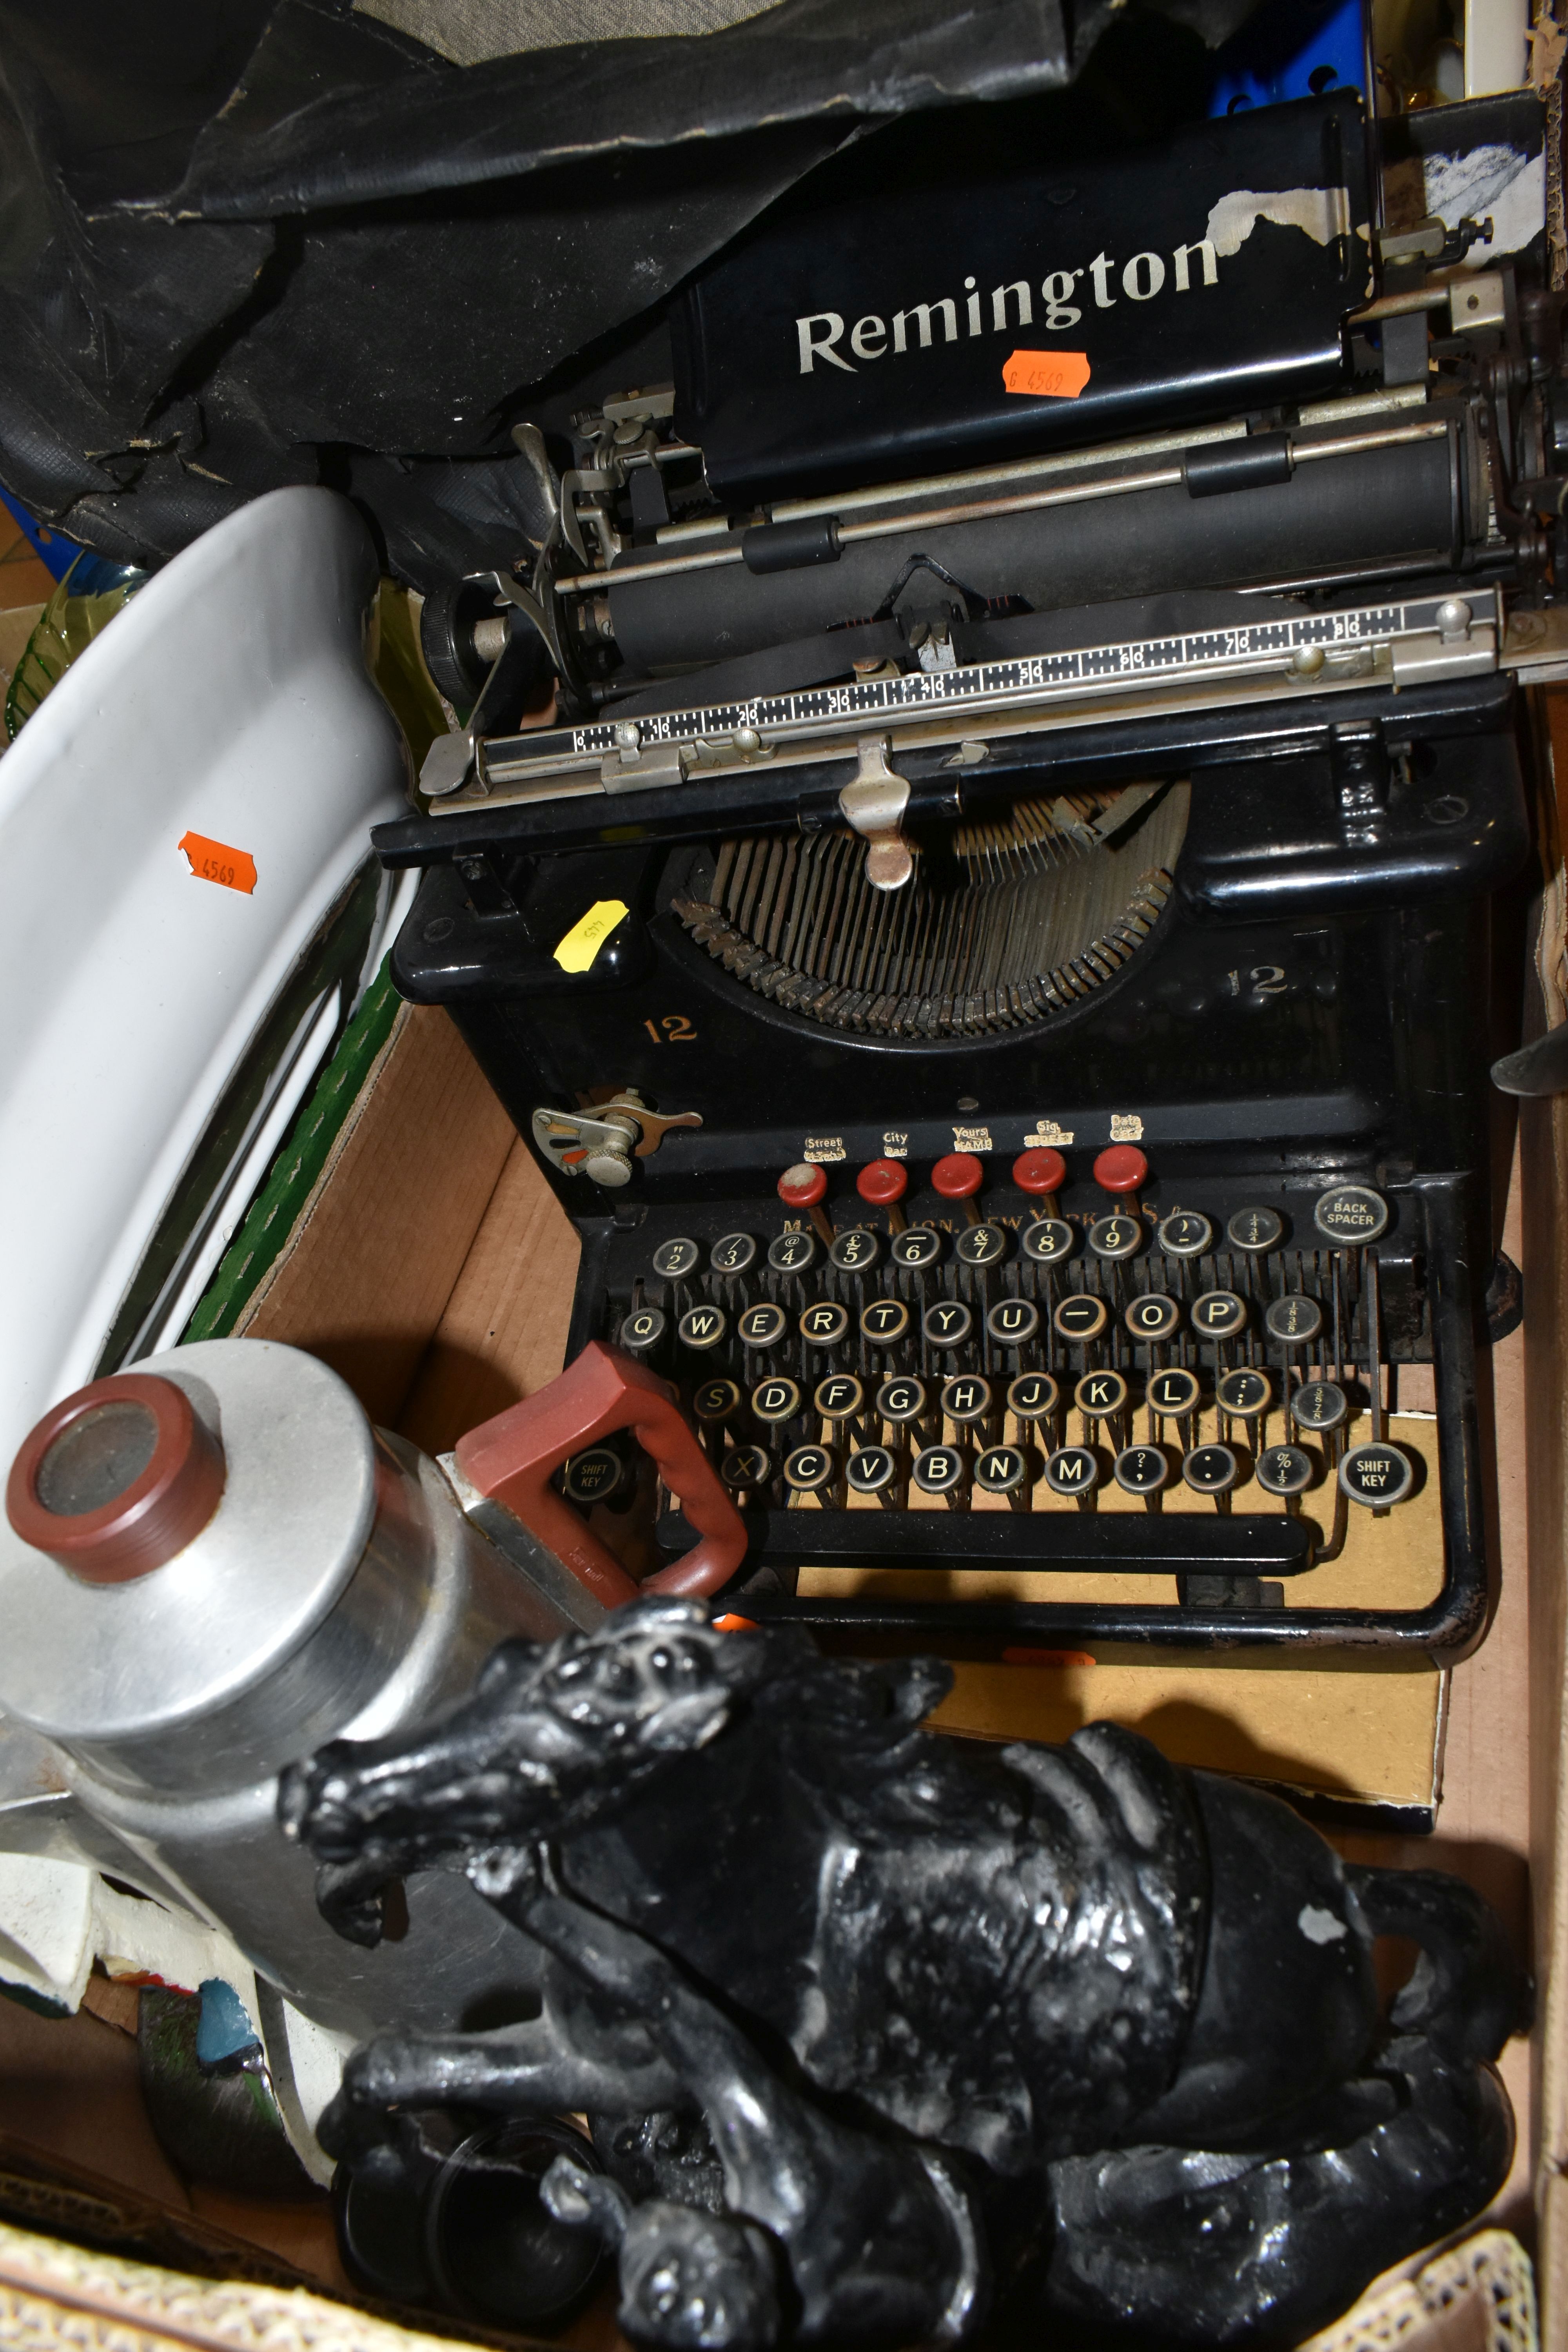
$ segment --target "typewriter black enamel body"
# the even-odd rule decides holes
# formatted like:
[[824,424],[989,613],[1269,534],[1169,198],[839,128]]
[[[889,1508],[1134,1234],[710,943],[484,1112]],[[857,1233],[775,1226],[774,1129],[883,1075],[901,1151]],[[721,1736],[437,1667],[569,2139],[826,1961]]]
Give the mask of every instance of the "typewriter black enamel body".
[[[673,381],[580,417],[572,465],[531,427],[515,436],[552,520],[538,548],[427,609],[426,653],[467,720],[426,761],[427,811],[377,835],[384,860],[426,869],[394,962],[405,994],[448,1005],[584,1238],[572,1341],[616,1340],[674,1381],[748,1522],[744,1613],[947,1640],[1343,1647],[1453,1655],[1479,1637],[1487,1607],[1473,1351],[1491,1250],[1486,1105],[1490,896],[1527,854],[1518,682],[1559,673],[1563,465],[1555,300],[1542,289],[1542,236],[1426,210],[1382,230],[1359,103],[1344,94],[1188,130],[1168,150],[973,192],[912,248],[889,236],[896,188],[847,214],[819,194],[767,218],[688,291],[673,322]],[[1539,108],[1530,97],[1443,111],[1450,138],[1509,146],[1525,190],[1545,181]],[[582,1504],[618,1502],[630,1472],[603,1448],[564,1472]],[[674,1553],[690,1536],[667,1509],[656,1535]]]

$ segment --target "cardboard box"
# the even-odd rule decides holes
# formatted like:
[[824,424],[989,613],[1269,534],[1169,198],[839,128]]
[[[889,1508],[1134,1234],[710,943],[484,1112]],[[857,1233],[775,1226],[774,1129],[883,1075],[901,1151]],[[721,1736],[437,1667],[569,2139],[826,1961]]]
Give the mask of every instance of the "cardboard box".
[[[1500,1580],[1497,1611],[1485,1647],[1450,1675],[1284,1661],[964,1664],[938,1724],[969,1737],[1059,1737],[1095,1715],[1114,1715],[1144,1729],[1173,1756],[1326,1796],[1381,1803],[1397,1819],[1436,1806],[1434,1837],[1356,1826],[1336,1834],[1353,1859],[1458,1870],[1496,1903],[1524,1947],[1533,1927],[1544,2001],[1535,2045],[1511,2044],[1502,2066],[1521,2124],[1520,2155],[1489,2219],[1540,2244],[1547,2344],[1568,2349],[1568,1857],[1562,1853],[1563,1686],[1568,1631],[1563,1580],[1568,1377],[1559,1334],[1568,1329],[1568,1108],[1530,1108],[1508,1197],[1506,1244],[1526,1270],[1526,1328],[1482,1359],[1483,1409],[1496,1431],[1492,1511]],[[574,1233],[444,1013],[400,1009],[280,1250],[231,1320],[235,1331],[307,1347],[343,1374],[374,1419],[435,1454],[467,1428],[547,1382],[562,1366],[578,1254]],[[175,2179],[140,2113],[126,2018],[89,2011],[60,2025],[0,2005],[0,2126],[32,2147],[14,2162],[71,2165],[105,2177],[110,2196],[148,2189],[163,2209],[258,2249],[331,2291],[343,2285],[324,2208],[255,2208]],[[1535,1022],[1564,1017],[1562,884],[1548,890]],[[50,2274],[67,2309],[104,2309],[137,2289],[74,2270],[74,2256]],[[1435,2315],[1414,2294],[1415,2263],[1387,2287],[1402,2315],[1390,2342],[1450,2319],[1475,2281]],[[0,2234],[0,2314],[17,2251]],[[601,2310],[567,2340],[603,2340],[608,2323]],[[209,2317],[183,2340],[230,2341]],[[1559,764],[1568,777],[1568,695]],[[374,2338],[345,2320],[344,2342]]]

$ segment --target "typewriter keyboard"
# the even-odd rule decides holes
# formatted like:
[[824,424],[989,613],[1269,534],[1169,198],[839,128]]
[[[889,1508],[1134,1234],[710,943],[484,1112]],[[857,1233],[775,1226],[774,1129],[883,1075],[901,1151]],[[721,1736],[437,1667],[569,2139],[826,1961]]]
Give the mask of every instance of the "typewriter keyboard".
[[[1421,1202],[1353,1181],[1192,1184],[1155,1202],[1142,1152],[1117,1146],[1094,1162],[1097,1202],[1064,1207],[1067,1168],[1056,1151],[1025,1152],[1004,1188],[970,1155],[952,1154],[911,1199],[904,1168],[884,1161],[861,1171],[854,1215],[827,1208],[821,1168],[787,1171],[776,1212],[722,1218],[660,1209],[616,1238],[600,1333],[670,1379],[753,1533],[751,1557],[795,1572],[816,1560],[866,1567],[1174,1576],[1181,1602],[1279,1608],[1287,1580],[1352,1557],[1375,1522],[1419,1517],[1428,1590],[1443,1582],[1431,1374],[1432,1323],[1422,1280]],[[607,1444],[566,1465],[564,1491],[587,1505],[626,1482],[626,1461]]]

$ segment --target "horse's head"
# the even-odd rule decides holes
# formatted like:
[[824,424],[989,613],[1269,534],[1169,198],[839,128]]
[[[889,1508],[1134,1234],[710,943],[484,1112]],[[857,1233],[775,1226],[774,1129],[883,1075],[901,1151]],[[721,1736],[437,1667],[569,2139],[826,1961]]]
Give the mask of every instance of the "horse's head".
[[721,1731],[742,1693],[754,1686],[766,1671],[769,1637],[743,1632],[719,1633],[700,1602],[651,1596],[617,1611],[592,1633],[573,1633],[544,1647],[520,1641],[504,1643],[485,1665],[472,1698],[434,1727],[375,1742],[335,1741],[281,1777],[278,1814],[283,1829],[328,1865],[364,1865],[355,1876],[390,1875],[466,1848],[551,1837],[609,1810],[668,1760],[704,1746]]

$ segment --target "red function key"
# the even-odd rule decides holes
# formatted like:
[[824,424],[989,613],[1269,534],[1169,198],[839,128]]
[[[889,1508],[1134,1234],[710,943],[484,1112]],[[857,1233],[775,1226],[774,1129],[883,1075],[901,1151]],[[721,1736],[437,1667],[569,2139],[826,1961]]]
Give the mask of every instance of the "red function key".
[[899,1204],[908,1190],[908,1171],[904,1164],[880,1157],[860,1170],[856,1180],[856,1190],[868,1204],[886,1208],[889,1231],[895,1233],[905,1230],[906,1222]]
[[836,1235],[832,1222],[821,1205],[828,1187],[824,1168],[817,1164],[800,1162],[786,1170],[778,1180],[776,1189],[781,1201],[788,1210],[806,1212],[815,1229],[827,1245],[831,1246]]
[[984,1181],[984,1169],[980,1159],[970,1153],[955,1152],[942,1156],[933,1166],[931,1180],[932,1187],[944,1200],[963,1202],[967,1217],[971,1223],[982,1222],[976,1198]]
[[1149,1170],[1146,1156],[1134,1145],[1118,1144],[1102,1150],[1093,1161],[1093,1177],[1102,1189],[1121,1202],[1130,1215],[1136,1217],[1141,1213],[1138,1196],[1147,1180]]
[[1060,1152],[1053,1149],[1037,1148],[1024,1151],[1013,1163],[1012,1175],[1015,1184],[1026,1192],[1037,1197],[1042,1216],[1055,1218],[1059,1214],[1058,1196],[1067,1176],[1066,1163]]

